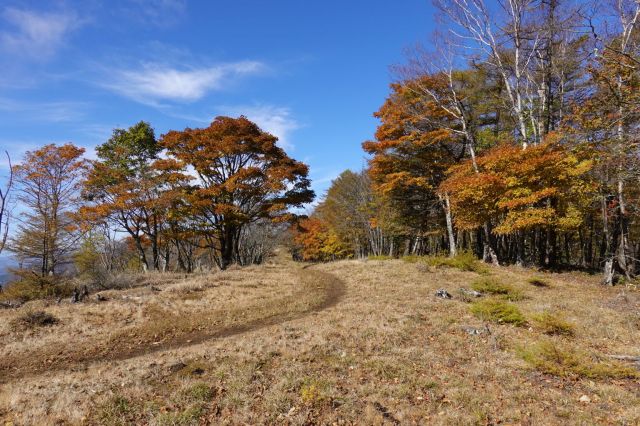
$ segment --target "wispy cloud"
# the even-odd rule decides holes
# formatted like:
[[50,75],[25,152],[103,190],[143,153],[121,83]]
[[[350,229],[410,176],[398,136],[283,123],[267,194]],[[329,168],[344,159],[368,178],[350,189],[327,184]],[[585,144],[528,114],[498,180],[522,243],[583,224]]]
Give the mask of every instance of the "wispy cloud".
[[232,80],[242,76],[260,73],[266,68],[262,63],[255,61],[242,61],[240,62],[221,64],[216,66],[200,68],[181,69],[152,63],[148,63],[137,69],[124,69],[111,71],[112,80],[102,84],[103,86],[125,96],[142,103],[151,104],[157,104],[162,101],[178,101],[187,102],[199,100],[211,91],[221,89]]
[[222,114],[234,116],[244,115],[264,130],[279,138],[278,144],[285,150],[294,150],[294,145],[291,139],[292,133],[301,127],[300,123],[293,117],[289,108],[271,105],[265,105],[259,104],[257,105],[221,106],[219,109]]
[[67,11],[61,12],[39,12],[31,10],[10,7],[3,10],[2,17],[13,29],[0,32],[0,46],[4,51],[33,58],[47,58],[53,56],[58,49],[63,45],[67,36],[72,31],[83,23],[74,12]]
[[0,111],[5,112],[13,117],[20,117],[30,121],[35,117],[42,121],[55,122],[65,122],[77,120],[85,116],[87,110],[88,104],[83,102],[69,101],[43,102],[29,102],[0,97]]
[[127,13],[129,17],[136,21],[154,25],[160,27],[170,26],[182,21],[186,15],[187,5],[186,0],[129,0],[124,9]]

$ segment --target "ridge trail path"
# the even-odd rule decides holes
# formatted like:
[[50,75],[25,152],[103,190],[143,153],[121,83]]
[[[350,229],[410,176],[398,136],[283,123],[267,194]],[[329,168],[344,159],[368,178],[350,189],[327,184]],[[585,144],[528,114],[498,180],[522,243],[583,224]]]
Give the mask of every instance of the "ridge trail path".
[[[297,278],[298,286],[294,291],[292,297],[277,298],[271,302],[281,308],[245,322],[212,326],[209,322],[210,318],[205,317],[194,323],[189,323],[182,327],[165,330],[161,338],[154,336],[141,336],[134,332],[130,334],[122,333],[106,338],[100,337],[76,346],[73,342],[73,336],[68,336],[69,341],[50,346],[44,346],[27,354],[8,355],[0,358],[0,385],[23,378],[38,376],[44,374],[68,370],[81,371],[93,364],[106,362],[121,361],[152,354],[192,346],[214,339],[220,339],[247,333],[301,318],[327,309],[337,304],[345,293],[345,283],[330,273],[313,269],[313,265],[297,267],[288,262],[288,265],[277,264],[284,271],[289,267]],[[288,302],[292,299],[304,299],[305,297],[311,299],[304,310],[289,309]],[[188,310],[183,309],[180,315],[189,315]],[[249,306],[244,309],[253,308]]]

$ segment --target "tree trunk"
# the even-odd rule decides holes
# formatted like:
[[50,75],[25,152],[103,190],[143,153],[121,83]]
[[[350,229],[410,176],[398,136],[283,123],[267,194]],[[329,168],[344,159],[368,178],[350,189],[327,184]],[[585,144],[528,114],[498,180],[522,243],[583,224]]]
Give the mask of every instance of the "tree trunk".
[[219,267],[223,270],[227,269],[227,267],[233,263],[234,255],[234,247],[235,243],[234,238],[236,234],[234,228],[229,226],[225,228],[222,232],[222,237],[220,240],[220,262]]
[[494,249],[494,245],[492,239],[492,235],[490,230],[490,226],[489,222],[485,222],[483,229],[484,233],[483,246],[483,260],[488,263],[491,263],[496,266],[499,266],[499,261],[496,253]]
[[444,209],[448,237],[449,247],[449,257],[455,257],[457,254],[455,234],[454,233],[450,202],[449,196],[446,193],[441,197],[441,201],[444,201],[443,205]]
[[142,245],[141,238],[138,236],[134,236],[135,243],[139,253],[139,259],[144,272],[148,271],[148,263],[144,249]]
[[604,271],[603,282],[604,285],[613,286],[614,275],[613,260],[612,258],[606,260],[604,267]]

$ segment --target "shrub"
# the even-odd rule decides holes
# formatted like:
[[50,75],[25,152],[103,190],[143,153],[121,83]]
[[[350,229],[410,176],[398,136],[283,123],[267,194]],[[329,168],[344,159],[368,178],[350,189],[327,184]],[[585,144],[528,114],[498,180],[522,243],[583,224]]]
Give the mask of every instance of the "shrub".
[[44,311],[29,311],[18,317],[14,319],[11,323],[14,329],[22,330],[27,329],[32,329],[38,327],[42,327],[54,325],[60,321],[56,317],[51,314]]
[[49,298],[66,297],[71,295],[73,291],[73,286],[65,278],[58,276],[48,276],[42,277],[30,271],[18,270],[20,271],[12,271],[19,278],[5,286],[0,293],[0,300],[19,300],[23,302],[39,299]]
[[481,319],[495,322],[503,324],[512,324],[518,326],[522,326],[526,324],[525,318],[520,311],[515,305],[496,299],[485,299],[472,303],[471,308],[472,313]]
[[480,274],[484,274],[488,273],[488,268],[482,263],[470,252],[463,252],[452,258],[450,257],[439,256],[426,258],[426,262],[431,266],[439,268],[440,267],[449,267],[458,269],[462,271],[466,271],[475,272]]
[[522,300],[524,297],[521,292],[508,285],[501,283],[494,278],[483,278],[472,283],[471,287],[474,290],[485,294],[501,296],[505,299],[512,301]]
[[564,317],[557,313],[545,312],[534,315],[532,318],[536,326],[544,333],[550,335],[555,335],[574,336],[574,325],[564,319]]
[[616,361],[602,360],[594,360],[594,357],[589,355],[574,348],[564,347],[559,346],[553,342],[547,340],[536,343],[525,348],[519,348],[517,351],[518,355],[526,362],[535,368],[545,373],[563,377],[570,376],[577,376],[591,378],[635,378],[639,377],[638,371],[633,368]]
[[537,277],[533,277],[526,281],[530,284],[534,286],[542,288],[546,288],[550,287],[550,285],[545,279]]

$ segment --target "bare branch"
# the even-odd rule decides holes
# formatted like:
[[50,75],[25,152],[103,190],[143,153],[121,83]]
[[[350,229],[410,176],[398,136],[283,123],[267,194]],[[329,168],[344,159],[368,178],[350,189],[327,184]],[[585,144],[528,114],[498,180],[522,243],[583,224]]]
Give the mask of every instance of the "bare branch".
[[9,196],[13,183],[14,171],[9,154],[5,151],[7,157],[9,168],[9,174],[7,182],[4,189],[0,188],[0,252],[1,254],[7,242],[9,227],[9,211],[8,213]]

